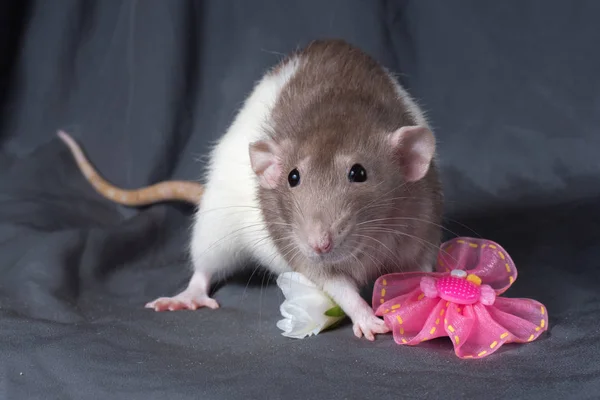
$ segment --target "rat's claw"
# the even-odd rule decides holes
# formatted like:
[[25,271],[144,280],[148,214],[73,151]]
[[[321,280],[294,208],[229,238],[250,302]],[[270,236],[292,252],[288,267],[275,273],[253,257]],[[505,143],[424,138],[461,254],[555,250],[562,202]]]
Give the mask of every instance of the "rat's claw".
[[360,326],[358,323],[354,323],[353,327],[353,331],[356,337],[361,338],[363,334],[362,333]]
[[379,319],[374,314],[362,320],[358,321],[353,324],[353,330],[356,337],[360,338],[364,335],[367,340],[374,341],[375,339],[375,334],[383,334],[389,332],[390,330],[383,320]]

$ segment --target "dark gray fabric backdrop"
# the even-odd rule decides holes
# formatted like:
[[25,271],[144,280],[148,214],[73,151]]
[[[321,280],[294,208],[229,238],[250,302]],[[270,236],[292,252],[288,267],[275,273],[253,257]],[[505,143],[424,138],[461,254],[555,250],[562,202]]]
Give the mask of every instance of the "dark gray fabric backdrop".
[[[0,311],[0,398],[5,399],[76,399],[423,398],[591,399],[600,397],[600,272],[600,158],[599,1],[373,1],[343,0],[167,1],[17,0],[0,2]],[[389,335],[371,343],[354,338],[349,324],[307,340],[286,339],[276,327],[282,294],[267,276],[237,276],[215,293],[222,309],[158,314],[143,308],[145,301],[180,290],[188,278],[186,254],[191,208],[169,203],[135,210],[117,206],[99,197],[81,177],[63,144],[54,137],[58,128],[71,131],[106,178],[129,189],[171,178],[198,179],[209,144],[224,132],[243,99],[264,69],[298,46],[321,37],[342,37],[360,46],[395,72],[427,112],[439,138],[439,153],[447,199],[447,227],[460,235],[481,236],[501,243],[513,257],[521,274],[506,296],[535,298],[548,306],[550,331],[532,344],[510,347],[482,361],[461,361],[455,357],[448,341],[440,340],[412,348],[396,346]]]

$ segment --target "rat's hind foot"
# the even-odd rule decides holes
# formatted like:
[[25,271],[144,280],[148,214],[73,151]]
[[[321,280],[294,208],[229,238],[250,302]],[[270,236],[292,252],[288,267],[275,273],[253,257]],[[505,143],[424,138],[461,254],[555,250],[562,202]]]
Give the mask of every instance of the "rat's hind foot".
[[178,295],[171,297],[162,297],[150,302],[145,305],[146,308],[152,308],[156,311],[165,311],[188,310],[195,310],[199,308],[206,307],[213,309],[219,308],[217,301],[205,295],[200,295],[192,294],[184,291]]
[[200,271],[196,271],[193,275],[186,289],[177,295],[172,297],[161,297],[145,305],[146,308],[152,308],[156,311],[194,310],[204,307],[215,309],[219,308],[218,302],[208,296],[209,280],[209,276],[206,272]]

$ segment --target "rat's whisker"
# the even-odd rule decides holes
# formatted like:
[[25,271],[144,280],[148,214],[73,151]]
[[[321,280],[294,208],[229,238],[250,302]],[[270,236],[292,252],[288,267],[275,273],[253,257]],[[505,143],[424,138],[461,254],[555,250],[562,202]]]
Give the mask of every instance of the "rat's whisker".
[[[205,254],[209,251],[213,249],[224,241],[224,240],[229,239],[233,236],[236,237],[243,234],[250,233],[254,234],[262,232],[269,233],[264,230],[264,225],[260,223],[254,223],[256,224],[251,224],[235,230],[222,237],[216,241],[212,243],[198,255],[201,256]],[[246,230],[252,228],[259,228],[255,230],[247,232]]]
[[[294,239],[294,235],[289,235],[281,237],[273,240],[269,234],[265,234],[263,237],[259,237],[249,243],[250,247],[255,249],[258,248],[261,243],[265,241],[270,240],[275,244],[281,241]],[[287,246],[283,248],[287,248]]]
[[[363,251],[359,249],[357,252],[361,255],[367,256],[373,263],[378,269],[378,271],[381,271],[382,267],[384,267],[384,261],[383,263],[380,259],[374,258],[374,257],[371,252],[369,252]],[[350,243],[354,243],[357,247],[359,247],[361,243],[359,243],[356,239],[352,238],[352,242]],[[373,246],[367,243],[362,243],[362,245],[367,246],[372,249],[376,250],[377,249]],[[381,254],[380,252],[376,251],[373,253],[377,254]]]
[[397,196],[399,197],[385,198],[381,198],[380,201],[376,202],[369,206],[362,209],[362,211],[365,211],[369,209],[381,207],[383,206],[396,204],[398,201],[403,200],[425,200],[427,199],[423,197],[407,196]]
[[382,246],[391,254],[394,259],[395,257],[395,263],[399,268],[398,262],[400,261],[398,258],[397,254],[392,251],[388,246],[379,240],[373,237],[368,235],[364,235],[356,233],[353,233],[354,236],[356,236],[370,239],[376,242]]
[[383,218],[378,218],[365,221],[361,222],[356,224],[356,226],[360,226],[370,224],[376,222],[392,220],[401,219],[401,217],[387,217]]
[[[466,225],[456,220],[449,218],[443,218],[446,220],[452,223],[453,223],[457,224],[470,231],[478,237],[481,238],[482,236],[477,232],[473,229]],[[459,236],[458,234],[457,236]]]
[[[461,235],[449,229],[438,223],[428,220],[422,218],[412,217],[398,216],[400,217],[390,217],[377,219],[375,220],[371,220],[359,223],[358,225],[368,224],[370,222],[380,221],[395,220],[407,220],[407,221],[411,220],[425,223],[433,225],[457,237]],[[396,210],[402,211],[401,209],[397,208],[392,208]],[[406,225],[403,226],[407,227]]]
[[393,229],[385,228],[364,228],[364,231],[370,231],[377,232],[394,234],[407,237],[418,241],[429,246],[430,246],[429,251],[442,252],[454,261],[457,261],[455,257],[454,257],[445,250],[443,250],[440,246],[430,242],[417,236],[409,234],[409,233]]
[[[390,193],[401,188],[403,186],[402,184],[397,187],[391,189],[383,194],[377,198],[368,203],[364,206],[358,210],[357,209],[356,214],[358,214],[366,208],[370,206],[375,203],[376,203]],[[380,182],[379,184],[374,187],[376,188],[384,182]]]
[[202,208],[195,214],[198,216],[207,214],[211,212],[220,211],[230,209],[244,209],[238,212],[239,213],[245,213],[251,211],[261,212],[261,209],[258,207],[243,205],[239,205],[241,206],[231,206],[215,207],[211,207],[207,209],[202,209]]
[[301,252],[299,248],[298,247],[296,253],[294,253],[294,254],[290,259],[290,265],[293,262],[294,258],[300,254],[301,254]]

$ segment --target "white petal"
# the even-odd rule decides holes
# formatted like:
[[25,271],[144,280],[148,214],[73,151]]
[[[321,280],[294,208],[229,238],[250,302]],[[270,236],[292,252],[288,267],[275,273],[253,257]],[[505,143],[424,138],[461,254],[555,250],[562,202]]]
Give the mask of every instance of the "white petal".
[[306,286],[311,287],[315,287],[317,286],[302,274],[297,272],[286,272],[279,275],[277,280],[278,284],[283,283],[288,284],[292,283],[293,284],[297,284]]
[[277,280],[277,284],[280,288],[287,299],[291,299],[308,294],[312,294],[319,293],[319,291],[315,285],[301,274],[294,272],[286,273],[280,275]]
[[283,316],[287,318],[293,318],[305,320],[309,320],[310,317],[306,310],[297,304],[293,302],[285,300],[280,307],[280,310]]
[[320,329],[314,322],[305,311],[305,310],[292,303],[284,302],[280,308],[282,313],[286,318],[277,322],[277,326],[285,332],[281,333],[285,336],[297,338],[302,338],[309,334],[316,329]]
[[291,319],[289,319],[285,318],[287,319],[282,319],[277,322],[276,326],[285,333],[289,333],[292,331],[293,327]]
[[284,319],[277,323],[278,328],[284,331],[282,334],[289,337],[302,338],[308,335],[315,335],[338,321],[344,317],[328,317],[325,312],[336,305],[327,294],[320,290],[311,282],[301,274],[294,272],[281,274],[278,278],[277,283],[282,290],[286,299],[280,307],[280,311]]

